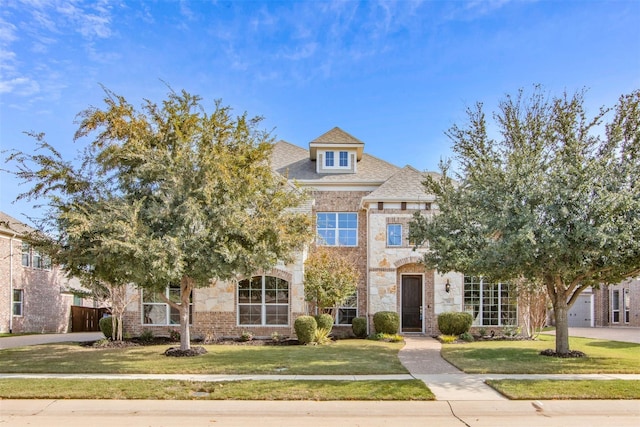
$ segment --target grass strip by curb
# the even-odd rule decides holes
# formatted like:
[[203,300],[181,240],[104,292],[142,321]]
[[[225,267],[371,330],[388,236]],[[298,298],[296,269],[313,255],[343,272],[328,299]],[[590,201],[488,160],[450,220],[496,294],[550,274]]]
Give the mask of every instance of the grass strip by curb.
[[263,381],[201,382],[166,380],[118,380],[54,379],[2,379],[0,383],[0,399],[124,399],[131,400],[140,399],[163,400],[315,400],[319,401],[336,400],[419,400],[424,401],[435,400],[433,393],[419,380],[353,381],[317,381],[301,380]]
[[542,400],[588,400],[592,399],[605,400],[619,400],[640,399],[640,380],[516,380],[506,379],[504,380],[487,380],[486,383],[508,398],[514,400],[527,400],[531,399]]

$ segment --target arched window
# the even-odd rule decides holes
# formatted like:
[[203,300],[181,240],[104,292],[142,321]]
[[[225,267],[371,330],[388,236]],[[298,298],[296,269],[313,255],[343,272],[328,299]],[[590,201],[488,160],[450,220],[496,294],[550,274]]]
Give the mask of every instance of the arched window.
[[289,325],[289,284],[286,280],[276,277],[263,275],[261,276],[254,276],[250,279],[241,280],[238,284],[238,325]]

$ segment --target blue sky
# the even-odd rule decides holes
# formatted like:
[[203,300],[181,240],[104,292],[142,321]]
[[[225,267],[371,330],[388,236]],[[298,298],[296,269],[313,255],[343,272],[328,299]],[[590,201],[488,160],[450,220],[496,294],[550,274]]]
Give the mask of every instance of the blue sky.
[[[355,1],[271,2],[247,1],[150,1],[0,0],[0,149],[31,151],[36,144],[22,132],[39,131],[70,160],[82,147],[73,141],[76,114],[90,106],[102,106],[102,84],[139,106],[144,98],[160,101],[167,95],[167,85],[201,95],[209,109],[218,98],[238,112],[265,116],[263,127],[279,138],[304,147],[313,139],[337,125],[366,143],[365,151],[399,166],[410,164],[421,170],[436,170],[439,160],[451,156],[450,142],[443,133],[455,123],[464,123],[466,108],[481,100],[490,112],[504,95],[540,83],[552,96],[587,88],[587,105],[594,114],[601,105],[613,105],[621,94],[640,88],[640,1],[511,1],[507,0],[359,2]],[[31,203],[12,203],[18,193],[27,189],[4,171],[0,176],[0,210],[27,223]]]

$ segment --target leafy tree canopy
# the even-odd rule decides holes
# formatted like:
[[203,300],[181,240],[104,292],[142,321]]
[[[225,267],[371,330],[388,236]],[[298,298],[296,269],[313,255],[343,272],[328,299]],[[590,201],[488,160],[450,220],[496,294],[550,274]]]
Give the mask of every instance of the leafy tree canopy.
[[13,153],[9,158],[19,165],[18,175],[34,185],[23,197],[47,199],[63,245],[74,246],[74,251],[68,250],[66,262],[96,271],[111,271],[109,279],[132,283],[163,296],[167,284],[180,284],[182,297],[179,304],[166,299],[167,303],[180,309],[182,348],[189,348],[188,314],[189,298],[192,288],[206,286],[218,279],[225,280],[271,268],[280,260],[287,261],[311,238],[309,215],[295,209],[305,202],[305,194],[272,171],[270,160],[273,141],[269,133],[259,130],[260,117],[232,116],[230,108],[216,101],[213,113],[206,113],[199,97],[186,92],[172,93],[159,105],[147,100],[139,111],[121,97],[105,89],[105,109],[91,108],[80,113],[80,125],[74,139],[91,139],[79,167],[62,160],[53,147],[37,137],[46,154]]
[[[425,264],[441,271],[456,271],[506,280],[522,277],[545,285],[554,306],[557,324],[556,352],[568,353],[567,310],[586,287],[603,283],[615,283],[640,271],[640,90],[624,95],[613,109],[602,109],[592,118],[584,110],[584,92],[549,99],[538,86],[529,97],[521,90],[516,97],[506,96],[489,125],[481,103],[467,110],[468,124],[453,127],[446,133],[452,142],[459,173],[452,173],[450,161],[441,163],[441,178],[426,177],[425,186],[437,195],[440,214],[431,220],[416,215],[411,230],[411,238],[421,242],[429,242],[430,251],[424,256]],[[487,130],[488,126],[496,126],[499,136],[493,139]]]
[[353,260],[338,251],[323,247],[316,247],[305,262],[305,273],[304,277],[305,291],[305,299],[315,305],[320,313],[336,308],[356,292],[359,276],[359,272]]

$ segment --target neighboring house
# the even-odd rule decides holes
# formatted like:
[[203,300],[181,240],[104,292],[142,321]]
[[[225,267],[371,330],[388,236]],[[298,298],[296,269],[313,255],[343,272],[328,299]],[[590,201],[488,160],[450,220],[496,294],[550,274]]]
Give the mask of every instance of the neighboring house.
[[596,289],[590,288],[583,292],[569,312],[569,327],[605,327],[609,326],[622,327],[640,327],[640,276],[612,285],[602,285]]
[[35,230],[6,214],[0,213],[0,332],[22,333],[27,332],[53,332],[58,333],[69,332],[71,327],[70,318],[72,305],[81,306],[93,306],[93,301],[75,297],[70,291],[70,283],[56,266],[52,265],[49,259],[40,253],[23,240],[22,238]]
[[[364,143],[338,128],[334,128],[311,142],[308,150],[281,140],[274,145],[272,160],[275,171],[310,192],[312,203],[302,208],[314,216],[316,227],[316,244],[331,247],[338,252],[355,259],[361,275],[356,294],[337,309],[336,333],[350,334],[351,319],[357,316],[367,318],[371,327],[373,315],[379,311],[399,312],[402,333],[437,334],[437,314],[448,311],[468,311],[473,315],[476,326],[498,327],[516,324],[518,313],[515,293],[508,285],[491,283],[459,273],[427,271],[420,262],[425,249],[414,250],[408,239],[409,224],[415,211],[428,216],[437,214],[438,207],[434,196],[426,193],[423,184],[424,174],[409,166],[401,168],[365,153]],[[295,318],[308,312],[308,306],[304,299],[304,262],[308,251],[297,254],[294,264],[277,266],[272,270],[194,290],[192,297],[192,336],[207,339],[238,336],[249,330],[256,336],[269,336],[274,332],[284,335],[292,335]],[[178,313],[153,294],[131,289],[136,301],[129,305],[125,318],[125,330],[136,335],[146,329],[160,335],[178,327]],[[166,291],[170,298],[179,298],[179,288],[168,287]]]

